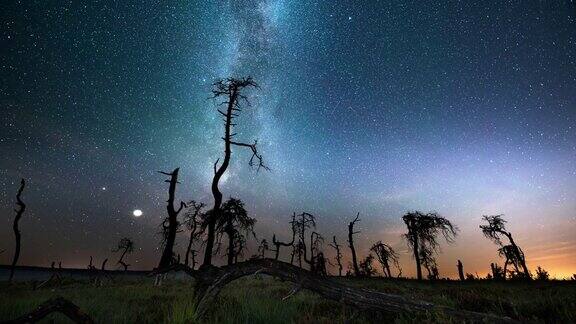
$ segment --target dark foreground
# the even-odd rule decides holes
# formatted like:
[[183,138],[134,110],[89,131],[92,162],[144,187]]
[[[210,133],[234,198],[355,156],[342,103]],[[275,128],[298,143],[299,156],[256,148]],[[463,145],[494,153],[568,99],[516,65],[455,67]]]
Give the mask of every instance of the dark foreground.
[[[173,278],[165,281],[161,287],[154,287],[152,278],[134,274],[116,276],[98,287],[85,280],[67,276],[60,282],[49,283],[37,290],[38,281],[20,281],[11,285],[0,281],[0,322],[18,317],[29,312],[46,300],[60,295],[73,302],[98,323],[191,323],[194,313],[193,281]],[[418,282],[413,280],[357,279],[340,278],[346,284],[405,296],[459,309],[503,315],[525,322],[544,323],[576,323],[576,281],[520,282],[493,282],[483,281],[461,282],[452,281]],[[351,308],[322,298],[312,293],[302,291],[283,301],[292,289],[292,285],[267,276],[257,277],[253,276],[235,281],[227,286],[210,312],[207,322],[214,323],[342,323],[350,319],[354,323],[409,322],[451,322],[451,319],[442,314],[428,314],[422,315],[408,314],[396,315],[392,314],[357,312]],[[59,315],[50,315],[45,322],[67,323],[67,319]]]

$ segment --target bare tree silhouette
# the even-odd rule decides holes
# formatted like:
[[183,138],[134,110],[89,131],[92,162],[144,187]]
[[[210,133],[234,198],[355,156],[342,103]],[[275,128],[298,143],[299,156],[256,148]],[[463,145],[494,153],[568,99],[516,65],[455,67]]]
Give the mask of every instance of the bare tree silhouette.
[[299,263],[299,266],[302,267],[302,260],[311,267],[314,265],[312,260],[314,256],[314,244],[318,244],[320,240],[322,240],[318,233],[312,232],[310,239],[311,258],[308,258],[308,249],[306,243],[306,230],[312,230],[316,228],[316,221],[315,216],[306,212],[304,212],[297,216],[295,222],[293,223],[299,240],[296,246],[297,247],[297,251]]
[[253,167],[256,163],[257,170],[262,168],[268,170],[270,169],[264,164],[262,155],[257,151],[257,140],[252,144],[234,141],[233,139],[236,133],[232,133],[232,129],[236,124],[232,122],[234,118],[238,117],[241,110],[240,100],[242,100],[249,105],[247,97],[241,93],[244,90],[251,87],[258,88],[257,83],[250,77],[240,79],[230,78],[223,80],[219,80],[214,83],[214,89],[212,90],[213,98],[225,97],[225,101],[221,103],[227,107],[225,112],[217,110],[224,118],[224,122],[225,130],[223,139],[225,146],[223,163],[218,166],[219,159],[214,163],[214,175],[211,188],[214,199],[214,205],[210,214],[207,220],[207,237],[203,265],[211,265],[212,258],[216,234],[216,224],[221,212],[222,198],[223,196],[219,189],[219,183],[221,178],[228,168],[231,158],[232,146],[248,148],[252,151],[252,155],[249,161],[249,165]]
[[379,241],[372,246],[370,250],[374,252],[380,264],[381,264],[384,276],[390,278],[392,277],[390,267],[390,263],[393,263],[396,268],[400,271],[399,258],[398,254],[394,250],[393,248],[386,244]]
[[[489,216],[485,215],[481,218],[488,223],[480,226],[485,237],[491,240],[496,244],[500,246],[499,253],[506,258],[504,268],[505,274],[508,264],[512,264],[515,268],[516,274],[520,274],[526,279],[530,279],[531,277],[530,273],[526,265],[525,256],[523,252],[513,239],[511,232],[507,231],[505,226],[506,222],[503,218],[503,214],[493,215]],[[508,245],[504,245],[502,241],[502,237],[506,237],[509,243]],[[523,268],[521,273],[519,267]]]
[[310,271],[314,273],[318,273],[322,269],[318,269],[317,266],[323,267],[325,273],[325,259],[323,255],[321,256],[323,260],[320,262],[316,259],[321,252],[320,248],[324,241],[324,238],[318,233],[312,230],[310,237],[310,259],[305,259],[309,266]]
[[190,201],[187,205],[187,209],[185,213],[183,223],[188,231],[190,231],[189,239],[186,251],[185,258],[185,265],[189,267],[190,256],[193,258],[192,267],[194,270],[196,264],[195,257],[198,251],[192,250],[193,244],[199,237],[202,234],[200,230],[202,211],[206,204],[198,203],[194,201]]
[[164,219],[161,225],[162,227],[162,243],[164,247],[163,252],[158,267],[161,268],[168,266],[175,261],[175,256],[173,250],[177,233],[179,229],[180,225],[177,218],[182,209],[186,206],[184,202],[181,202],[177,210],[174,204],[176,187],[179,182],[178,181],[179,168],[175,168],[171,173],[159,171],[161,174],[169,176],[170,179],[164,181],[169,183],[167,206],[168,217]]
[[348,241],[352,256],[352,265],[354,270],[354,274],[358,277],[361,273],[358,263],[356,252],[353,239],[353,235],[361,232],[357,231],[359,232],[354,232],[354,225],[359,221],[360,221],[359,217],[359,213],[358,212],[354,220],[349,223],[348,228]]
[[276,236],[274,232],[272,242],[275,247],[274,249],[275,255],[275,260],[278,260],[280,252],[280,250],[282,246],[287,247],[293,246],[295,241],[296,234],[295,223],[295,218],[296,216],[294,212],[292,216],[292,221],[290,222],[291,226],[292,234],[292,238],[290,242],[283,242],[276,239]]
[[332,248],[334,248],[336,252],[336,256],[335,256],[338,268],[338,275],[341,276],[342,276],[343,265],[342,264],[342,254],[340,250],[341,245],[338,244],[336,240],[336,236],[334,234],[333,239],[333,243],[329,244]]
[[20,184],[16,197],[16,202],[17,208],[13,210],[17,213],[16,214],[13,224],[13,230],[15,237],[15,250],[11,266],[10,272],[9,281],[12,281],[17,263],[20,255],[21,247],[21,234],[19,228],[19,222],[26,209],[26,204],[22,201],[21,197],[25,186],[25,179],[22,178]]
[[[243,232],[247,233],[245,235],[252,234],[255,238],[254,226],[257,221],[253,218],[249,217],[242,201],[234,198],[229,198],[221,207],[221,212],[220,216],[217,220],[216,227],[216,240],[221,243],[222,235],[226,234],[228,237],[227,261],[229,265],[233,264],[236,259],[236,255],[241,252],[244,246],[245,238]],[[241,249],[237,251],[238,247]]]
[[124,271],[126,271],[130,265],[125,262],[124,259],[125,256],[132,253],[134,250],[134,243],[130,238],[126,237],[123,237],[118,243],[115,249],[112,250],[112,252],[117,252],[122,251],[122,253],[117,263],[118,264],[122,265],[124,269]]
[[421,266],[424,265],[428,271],[429,277],[433,278],[438,276],[438,271],[433,254],[438,251],[439,245],[437,238],[438,235],[442,235],[448,243],[454,242],[457,232],[457,228],[452,225],[450,221],[436,213],[432,213],[424,214],[418,211],[405,214],[402,218],[407,227],[408,231],[404,236],[408,243],[409,247],[413,249],[413,255],[416,262],[417,274],[417,279],[422,281],[422,271]]

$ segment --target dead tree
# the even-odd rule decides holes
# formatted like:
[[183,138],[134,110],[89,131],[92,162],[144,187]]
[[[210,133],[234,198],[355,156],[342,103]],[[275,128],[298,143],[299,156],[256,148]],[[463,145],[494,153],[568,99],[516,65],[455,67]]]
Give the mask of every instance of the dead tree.
[[123,237],[118,243],[116,248],[111,251],[113,252],[117,252],[122,251],[122,253],[117,263],[118,264],[122,265],[124,269],[124,271],[128,271],[127,270],[130,265],[125,262],[124,263],[124,258],[127,254],[131,254],[134,250],[134,243],[130,238],[126,237]]
[[207,237],[203,265],[211,265],[214,246],[216,235],[216,224],[221,212],[221,208],[223,196],[219,189],[219,182],[229,166],[233,146],[251,149],[252,155],[248,163],[251,167],[256,164],[257,170],[263,169],[268,170],[270,169],[264,164],[262,155],[257,151],[257,140],[252,144],[234,141],[235,133],[231,132],[236,124],[232,122],[238,117],[241,110],[241,100],[249,105],[248,99],[242,92],[246,89],[251,87],[258,88],[258,84],[250,77],[240,79],[230,78],[224,80],[220,80],[214,83],[214,89],[212,90],[213,98],[218,98],[223,97],[226,99],[221,104],[227,107],[225,112],[219,109],[217,110],[224,118],[224,137],[222,138],[224,142],[224,158],[221,164],[218,166],[219,159],[214,163],[214,175],[211,188],[214,199],[214,205],[207,221]]
[[194,201],[190,201],[187,205],[188,207],[184,219],[184,224],[189,232],[190,231],[189,239],[186,251],[185,258],[185,265],[189,267],[189,257],[192,256],[193,263],[192,268],[195,268],[195,257],[197,252],[192,249],[193,244],[199,237],[201,235],[200,226],[201,221],[200,220],[202,214],[202,210],[206,205],[202,203],[198,203]]
[[354,275],[356,276],[360,276],[361,272],[359,267],[355,248],[353,238],[354,234],[361,233],[358,231],[359,232],[354,232],[354,225],[359,221],[360,221],[359,217],[359,213],[358,212],[354,220],[349,223],[348,228],[348,241],[352,256],[352,264],[354,271]]
[[[507,260],[504,267],[506,269],[508,262],[512,262],[516,269],[516,273],[522,275],[526,279],[530,279],[531,277],[530,273],[526,265],[525,256],[523,252],[513,239],[511,232],[507,231],[505,226],[506,222],[503,218],[503,214],[495,215],[490,216],[484,215],[482,219],[489,224],[480,225],[484,236],[491,240],[501,248],[499,250],[501,255],[505,256]],[[504,245],[502,240],[505,236],[509,243],[508,245]],[[518,266],[522,268],[522,273],[518,267]]]
[[458,260],[457,265],[459,276],[460,281],[464,281],[465,280],[463,268],[463,264],[462,264],[461,260]]
[[15,250],[11,266],[10,272],[9,281],[12,281],[18,260],[20,255],[21,245],[21,234],[19,228],[19,222],[26,209],[26,204],[21,200],[22,193],[25,187],[25,179],[21,178],[20,186],[17,192],[16,198],[16,202],[17,208],[13,210],[17,213],[16,214],[13,224],[13,230],[15,237]]
[[293,213],[292,220],[290,223],[291,224],[292,236],[292,240],[289,242],[283,242],[276,239],[276,235],[274,233],[273,236],[272,242],[275,247],[274,251],[275,253],[275,260],[278,260],[280,252],[280,250],[282,246],[287,247],[293,246],[295,241],[296,234],[295,223],[295,213]]
[[175,168],[171,173],[159,171],[159,173],[170,177],[170,179],[164,181],[169,183],[168,197],[166,210],[167,208],[168,217],[163,221],[162,226],[163,242],[164,249],[159,263],[158,268],[162,268],[168,266],[174,262],[174,254],[173,250],[177,232],[179,228],[178,215],[186,205],[184,202],[180,202],[179,207],[176,208],[174,204],[176,187],[179,182],[178,181],[179,168]]
[[252,259],[252,260],[236,263],[230,266],[216,267],[203,267],[199,270],[193,270],[181,264],[175,264],[168,268],[154,271],[150,276],[171,271],[183,271],[195,279],[195,321],[202,321],[213,305],[220,292],[229,283],[240,278],[256,274],[267,274],[294,283],[297,288],[292,294],[300,290],[305,289],[315,292],[324,297],[356,308],[360,310],[366,310],[390,313],[418,313],[425,314],[435,312],[443,313],[458,322],[475,323],[517,323],[517,321],[504,317],[489,314],[458,310],[392,294],[385,293],[372,290],[352,287],[326,277],[319,276],[297,266],[272,259]]
[[335,256],[338,267],[338,276],[342,276],[343,265],[342,264],[342,254],[340,250],[340,248],[341,246],[337,243],[335,234],[333,237],[333,242],[332,244],[328,244],[333,248],[334,248],[336,252],[336,256]]
[[[309,267],[310,271],[314,273],[318,273],[319,269],[316,267],[319,263],[317,259],[318,255],[321,253],[320,249],[325,239],[318,233],[312,230],[310,237],[310,258],[305,260]],[[322,253],[322,261],[320,266],[324,268],[325,273],[325,259]]]
[[439,243],[436,237],[440,235],[449,243],[453,243],[457,234],[457,228],[452,225],[450,221],[436,213],[430,213],[426,214],[416,211],[405,214],[402,218],[407,227],[408,231],[404,236],[407,242],[409,247],[413,249],[413,256],[416,262],[417,276],[417,280],[422,280],[422,265],[424,265],[429,272],[429,276],[433,277],[437,275],[438,270],[435,262],[434,255],[439,249]]
[[298,256],[299,266],[302,267],[302,260],[310,266],[312,263],[311,259],[308,257],[306,241],[306,234],[307,230],[314,229],[316,228],[316,221],[315,216],[306,212],[304,212],[299,215],[298,214],[294,223],[294,227],[297,234],[298,240],[295,251]]
[[379,241],[372,246],[370,250],[375,253],[378,260],[382,267],[383,273],[385,277],[391,278],[392,276],[391,274],[390,263],[393,263],[396,268],[400,271],[399,261],[399,257],[392,247]]

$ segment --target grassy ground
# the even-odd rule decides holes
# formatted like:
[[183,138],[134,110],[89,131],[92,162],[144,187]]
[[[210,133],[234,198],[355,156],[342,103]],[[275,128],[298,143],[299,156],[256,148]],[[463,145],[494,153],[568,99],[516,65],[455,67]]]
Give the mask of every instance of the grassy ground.
[[[193,304],[192,281],[168,281],[161,287],[153,287],[153,278],[120,280],[101,287],[94,287],[86,282],[66,280],[61,286],[32,290],[32,284],[23,282],[12,285],[0,282],[0,321],[15,318],[31,310],[48,299],[57,296],[63,296],[76,304],[98,323],[190,323],[193,315]],[[456,308],[505,315],[528,322],[543,323],[576,323],[576,281],[524,282],[449,282],[445,281],[420,283],[412,280],[388,280],[374,279],[341,279],[350,285],[398,294]],[[213,308],[208,323],[342,323],[352,315],[353,310],[308,292],[300,292],[286,301],[280,300],[291,291],[291,285],[269,277],[259,278],[246,278],[233,282],[226,288]],[[353,323],[370,323],[393,322],[403,323],[426,322],[451,322],[441,314],[426,314],[422,315],[408,314],[399,315],[387,314],[361,313],[354,316]],[[59,316],[50,316],[57,323],[68,321]]]

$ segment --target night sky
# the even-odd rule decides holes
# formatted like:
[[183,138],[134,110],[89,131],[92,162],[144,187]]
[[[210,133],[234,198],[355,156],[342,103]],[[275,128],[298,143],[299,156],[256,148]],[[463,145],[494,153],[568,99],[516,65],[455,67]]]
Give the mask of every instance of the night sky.
[[[251,170],[247,163],[251,153],[235,148],[232,164],[221,185],[224,196],[242,198],[250,214],[256,218],[259,237],[271,240],[272,232],[287,240],[291,212],[309,211],[318,217],[320,230],[327,238],[335,234],[344,246],[347,223],[360,211],[358,251],[363,258],[371,244],[380,239],[400,250],[404,274],[414,275],[413,262],[400,235],[406,231],[400,217],[410,210],[437,211],[461,228],[455,245],[443,245],[439,264],[442,277],[455,274],[457,258],[463,260],[466,272],[487,273],[490,262],[499,261],[495,245],[483,237],[478,227],[482,215],[504,213],[518,244],[524,249],[530,269],[540,265],[561,278],[576,271],[576,5],[571,1],[291,1],[287,0],[187,1],[9,1],[0,3],[0,251],[0,264],[8,264],[13,251],[12,209],[21,176],[29,180],[23,198],[29,207],[21,222],[24,243],[20,264],[45,266],[60,259],[65,267],[86,267],[90,254],[100,263],[123,235],[133,237],[138,250],[127,259],[137,269],[149,269],[158,263],[159,224],[165,213],[167,186],[159,172],[181,167],[178,199],[211,202],[212,165],[223,153],[223,126],[209,93],[216,78],[252,76],[261,88],[247,93],[253,104],[238,118],[238,140],[249,142],[256,138],[271,172]],[[186,233],[182,232],[177,250],[184,254]],[[132,216],[134,208],[143,210],[141,218]]]

